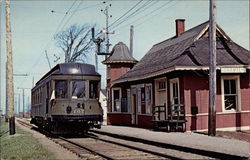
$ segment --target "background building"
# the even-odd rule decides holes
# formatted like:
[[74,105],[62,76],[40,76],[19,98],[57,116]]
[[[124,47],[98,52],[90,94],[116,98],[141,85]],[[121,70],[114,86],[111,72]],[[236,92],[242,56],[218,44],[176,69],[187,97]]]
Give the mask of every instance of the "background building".
[[[169,123],[172,115],[183,115],[186,121],[186,130],[208,130],[208,124],[209,85],[209,39],[208,35],[209,27],[209,23],[205,22],[190,29],[185,32],[185,20],[179,18],[176,22],[176,35],[162,42],[155,44],[139,62],[131,69],[128,67],[126,71],[123,66],[116,66],[114,70],[109,69],[109,76],[120,72],[120,77],[116,74],[115,79],[108,79],[109,96],[109,101],[108,123],[116,125],[133,125],[141,127],[150,128],[154,127],[154,121],[157,115],[158,120]],[[249,106],[250,106],[249,72],[250,66],[250,52],[232,41],[228,35],[217,25],[216,33],[217,39],[217,78],[216,127],[220,130],[249,130],[250,124],[249,118],[250,114]],[[154,111],[155,106],[162,106],[164,113],[158,116]],[[173,108],[175,104],[180,104],[184,105],[183,110],[174,111],[178,108]],[[110,63],[105,63],[111,67]]]

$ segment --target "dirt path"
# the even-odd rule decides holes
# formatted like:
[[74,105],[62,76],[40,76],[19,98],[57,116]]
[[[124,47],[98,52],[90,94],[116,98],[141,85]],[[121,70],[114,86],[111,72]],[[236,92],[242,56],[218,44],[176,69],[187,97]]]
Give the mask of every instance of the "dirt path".
[[32,134],[34,138],[38,140],[38,141],[47,151],[51,153],[55,156],[56,160],[78,160],[82,159],[80,158],[75,154],[67,150],[54,142],[50,140],[44,135],[35,131],[29,129],[21,125],[16,121],[16,125],[25,131],[30,132]]

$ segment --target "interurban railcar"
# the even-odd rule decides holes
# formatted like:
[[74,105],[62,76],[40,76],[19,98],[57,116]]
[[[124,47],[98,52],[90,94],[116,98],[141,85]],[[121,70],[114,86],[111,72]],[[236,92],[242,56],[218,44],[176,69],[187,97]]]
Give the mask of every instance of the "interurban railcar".
[[95,67],[93,65],[80,63],[61,63],[63,64],[58,64],[53,68],[38,81],[35,86],[31,91],[32,92],[31,123],[57,133],[67,133],[72,131],[77,132],[82,132],[86,131],[90,128],[94,127],[99,128],[101,125],[103,118],[103,114],[102,109],[98,101],[100,88],[100,82],[101,76],[95,71]]

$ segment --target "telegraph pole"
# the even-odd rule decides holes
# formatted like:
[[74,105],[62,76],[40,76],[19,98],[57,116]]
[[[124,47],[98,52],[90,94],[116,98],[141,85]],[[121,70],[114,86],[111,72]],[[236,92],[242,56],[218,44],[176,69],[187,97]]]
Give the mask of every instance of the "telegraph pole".
[[[1,61],[2,63],[1,52],[1,42],[2,36],[1,35],[3,34],[0,34],[0,78],[1,76],[2,77],[1,73],[3,72],[1,72],[2,68],[1,63],[2,65]],[[2,99],[1,96],[2,98],[1,91],[1,85],[2,87],[1,83],[1,77],[0,79],[0,113],[1,115],[3,110],[2,105]],[[1,5],[2,7],[2,0],[0,0],[0,32],[1,30],[2,22],[1,18],[2,14]]]
[[133,55],[133,41],[134,31],[134,27],[132,24],[130,27],[130,54]]
[[208,135],[211,136],[215,136],[216,134],[216,26],[215,13],[216,7],[215,0],[210,0],[210,10],[209,29],[209,53],[210,57],[209,76],[209,112],[208,131]]
[[16,111],[17,114],[19,111],[18,106],[19,100],[17,96],[19,96],[19,94],[18,93],[14,93],[15,106],[14,104],[15,108],[14,110]]
[[[113,15],[109,15],[109,9],[111,6],[111,4],[108,5],[107,4],[104,10],[102,9],[101,11],[105,14],[106,18],[106,34],[105,32],[106,36],[106,53],[109,53],[109,46],[111,46],[111,44],[109,42],[109,34],[114,34],[113,32],[111,33],[109,31],[109,18],[113,17],[111,16]],[[107,59],[108,55],[105,55],[105,59]],[[106,3],[105,1],[104,3]]]
[[18,93],[18,103],[19,101],[18,106],[18,114],[20,118],[20,110],[21,106],[20,108],[21,102],[20,93]]
[[9,121],[8,112],[9,114],[8,100],[8,96],[6,95],[8,95],[7,91],[8,93],[8,88],[7,84],[8,80],[7,75],[8,74],[7,71],[7,62],[5,62],[5,69],[6,81],[5,79],[6,83],[6,88],[5,86],[6,93],[5,91],[6,96],[6,100],[5,107],[6,105],[5,110],[5,122],[8,122]]
[[29,88],[23,88],[19,87],[17,88],[22,90],[23,100],[23,119],[25,116],[25,95],[24,90],[27,89],[31,89]]
[[10,135],[14,135],[15,133],[15,126],[14,107],[14,100],[13,77],[13,68],[12,49],[12,45],[11,32],[10,13],[10,0],[6,0],[6,42],[7,60],[7,69],[6,67],[7,73],[7,94],[6,96],[8,97],[7,102],[8,111],[9,125],[9,133]]

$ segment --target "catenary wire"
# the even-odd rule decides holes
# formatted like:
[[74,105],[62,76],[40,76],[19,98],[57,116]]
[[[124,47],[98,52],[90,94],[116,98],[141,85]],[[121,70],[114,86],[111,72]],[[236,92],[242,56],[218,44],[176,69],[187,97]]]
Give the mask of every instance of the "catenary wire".
[[[148,14],[142,16],[136,19],[128,24],[121,26],[115,29],[117,29],[117,30],[128,26],[129,25],[134,24],[134,23],[139,21],[142,20],[144,20],[138,24],[133,25],[136,26],[138,26],[144,23],[149,19],[157,15],[163,11],[161,11],[159,10],[164,9],[165,9],[165,7],[169,4],[175,0],[170,0],[168,1],[164,4],[159,7],[158,7],[152,11]],[[156,14],[153,15],[151,14],[157,11],[160,11],[160,12]],[[170,6],[170,7],[174,6],[177,2],[176,3]]]
[[122,18],[132,10],[142,2],[144,0],[141,0],[138,2],[132,7],[121,16],[116,20],[109,26],[108,27],[108,28],[112,26]]
[[136,12],[138,12],[142,9],[149,5],[149,4],[153,2],[153,0],[149,0],[151,1],[148,1],[142,5],[142,6],[138,8],[133,12],[126,17],[120,22],[114,26],[110,28],[112,28],[113,29],[126,21],[132,16],[134,16],[139,13]]
[[[66,17],[68,12],[70,11],[77,1],[78,0],[75,0],[69,8],[63,17],[58,26],[55,32],[56,33],[60,27],[62,23]],[[43,54],[43,52],[41,52],[41,53],[38,57],[38,58],[35,62],[30,69],[30,72],[29,70],[28,75],[32,72],[32,69],[33,71],[35,67],[42,58]],[[50,41],[46,44],[45,49],[49,46],[50,42]],[[20,82],[20,86],[22,86],[22,85],[24,81],[24,80]],[[26,81],[27,76],[25,79]]]

